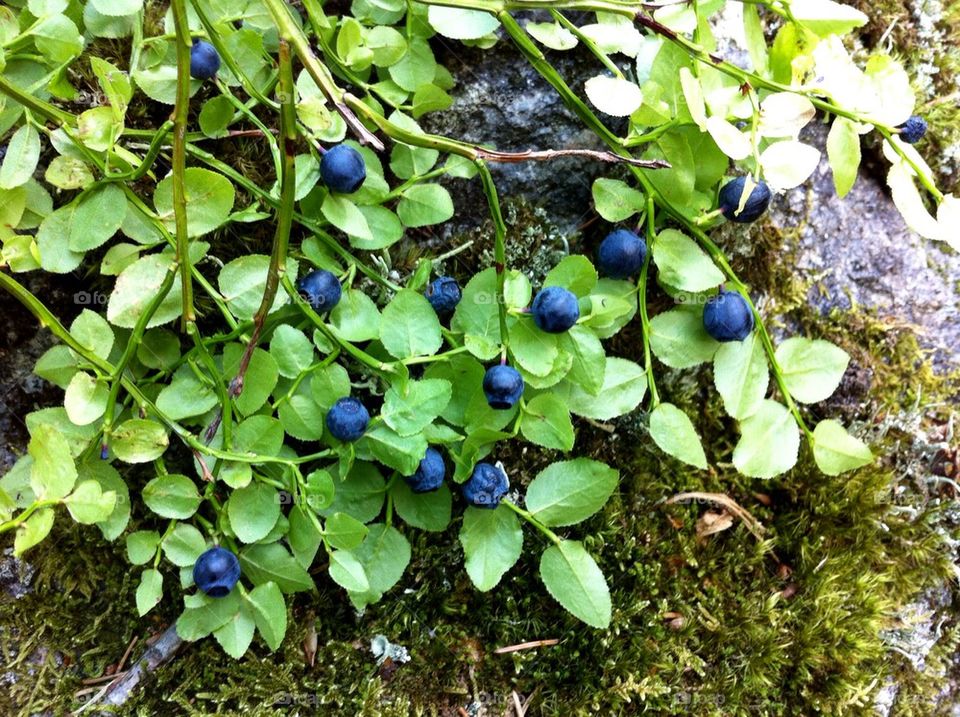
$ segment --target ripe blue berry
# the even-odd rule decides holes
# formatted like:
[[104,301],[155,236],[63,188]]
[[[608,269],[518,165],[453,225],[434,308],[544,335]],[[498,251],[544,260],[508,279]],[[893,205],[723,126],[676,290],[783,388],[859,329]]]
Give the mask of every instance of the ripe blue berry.
[[483,381],[483,389],[488,403],[491,408],[500,410],[512,408],[522,396],[524,389],[524,380],[517,370],[512,367],[504,365],[495,365],[487,369]]
[[453,313],[462,296],[461,288],[455,279],[444,276],[436,279],[428,286],[424,293],[428,301],[439,316],[446,317]]
[[509,481],[504,471],[497,467],[488,463],[478,463],[475,467],[470,479],[463,485],[462,494],[468,503],[476,507],[491,509],[496,508],[509,489]]
[[647,248],[644,239],[633,232],[623,229],[617,229],[609,234],[601,243],[598,253],[598,265],[601,273],[605,276],[617,279],[626,279],[638,273],[641,269],[645,260]]
[[542,330],[549,333],[563,333],[575,325],[580,316],[578,300],[575,294],[564,288],[557,286],[552,286],[542,289],[536,296],[532,305],[532,314],[535,324]]
[[703,321],[707,333],[716,340],[721,342],[742,341],[754,330],[754,316],[744,297],[739,292],[722,290],[708,300],[704,308]]
[[354,148],[344,143],[330,148],[322,157],[320,163],[321,176],[326,186],[332,191],[345,194],[349,194],[357,191],[365,180],[366,174],[365,165],[362,155]]
[[900,136],[903,141],[912,144],[919,142],[925,135],[928,127],[927,123],[921,116],[913,115],[904,124],[900,126]]
[[218,52],[211,43],[201,40],[195,40],[191,48],[190,67],[190,73],[193,78],[201,80],[210,79],[216,75],[220,67],[221,61]]
[[311,272],[297,281],[297,289],[315,311],[324,312],[332,310],[340,300],[342,293],[341,284],[334,274],[326,270],[319,269]]
[[442,454],[432,447],[428,447],[425,456],[420,462],[417,471],[412,475],[404,478],[414,493],[424,493],[434,491],[440,488],[444,480],[446,469]]
[[208,596],[215,598],[224,597],[230,593],[238,581],[240,574],[240,564],[234,553],[220,546],[208,549],[197,558],[193,570],[193,580],[197,587]]
[[750,223],[756,221],[768,208],[771,198],[771,193],[767,184],[762,180],[758,181],[751,191],[742,211],[738,211],[745,188],[747,176],[740,176],[725,184],[721,189],[719,195],[719,207],[726,219],[739,223]]
[[360,401],[351,397],[340,398],[331,408],[326,417],[326,425],[332,436],[341,441],[350,442],[358,440],[364,433],[368,425],[370,418],[368,411]]

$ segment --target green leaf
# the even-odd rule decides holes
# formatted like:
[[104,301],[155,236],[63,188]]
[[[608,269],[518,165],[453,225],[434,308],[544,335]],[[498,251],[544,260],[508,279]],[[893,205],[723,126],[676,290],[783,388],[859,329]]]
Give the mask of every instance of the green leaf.
[[148,482],[142,490],[142,497],[147,506],[155,513],[161,517],[175,519],[185,519],[190,517],[195,513],[201,502],[201,498],[193,481],[185,475],[175,474],[161,475]]
[[397,513],[407,524],[425,531],[434,532],[442,532],[448,527],[451,518],[452,502],[452,495],[445,482],[438,490],[425,493],[414,493],[404,480],[399,480],[394,483],[391,493]]
[[417,184],[404,191],[396,210],[401,221],[406,227],[413,228],[443,223],[451,218],[454,213],[454,206],[448,191],[442,186],[438,184],[426,183],[428,184]]
[[[249,320],[253,318],[263,299],[270,263],[270,257],[258,254],[249,254],[237,258],[230,262],[221,270],[217,280],[219,288],[230,310],[238,319]],[[269,312],[276,311],[289,303],[289,297],[284,291],[278,291]],[[297,274],[297,262],[289,257],[286,262],[286,274],[294,281]]]
[[64,502],[75,522],[83,524],[94,524],[107,519],[115,508],[117,495],[112,491],[104,492],[98,482],[94,480],[83,480],[75,489],[72,494],[65,498]]
[[394,383],[387,391],[384,397],[384,403],[381,413],[383,420],[401,436],[409,436],[419,433],[439,416],[447,406],[452,396],[452,388],[449,381],[441,379],[426,379],[418,381],[412,380],[402,383]]
[[853,7],[830,0],[801,0],[790,3],[790,9],[797,22],[821,37],[827,37],[834,34],[843,35],[867,23],[868,17],[862,12]]
[[495,16],[483,11],[458,8],[452,7],[430,6],[428,10],[428,20],[431,26],[442,36],[459,40],[469,40],[478,39],[492,33],[500,26],[500,22]]
[[782,375],[788,389],[795,400],[804,403],[815,403],[829,398],[838,387],[849,362],[849,357],[847,353],[829,341],[795,337],[786,340],[777,347],[775,357],[782,371]]
[[374,64],[378,67],[388,67],[398,62],[405,55],[407,48],[407,43],[403,35],[394,28],[382,25],[378,25],[366,30],[365,37],[365,46],[372,52]]
[[138,614],[142,617],[155,607],[161,601],[163,590],[163,579],[161,574],[158,570],[150,568],[143,571],[141,575],[141,580],[136,592],[136,602]]
[[521,423],[521,433],[531,442],[544,447],[567,452],[573,449],[574,441],[574,431],[567,405],[559,398],[549,392],[535,397],[522,409],[524,414]]
[[117,458],[126,463],[146,463],[160,457],[167,449],[169,442],[166,432],[163,426],[157,422],[145,419],[128,419],[115,428],[111,435],[110,447]]
[[409,436],[402,436],[386,425],[376,424],[369,428],[355,445],[357,458],[375,460],[405,475],[413,475],[426,452],[427,444],[422,433]]
[[[403,237],[404,228],[398,216],[391,210],[381,206],[359,206],[360,212],[364,217],[370,229],[372,239],[364,239],[350,234],[350,242],[351,246],[368,251],[373,251],[386,248],[394,244]],[[369,175],[366,182],[370,183]]]
[[214,637],[228,655],[238,660],[245,654],[251,643],[255,632],[255,623],[253,611],[247,604],[242,603],[240,609],[234,613],[226,623],[214,631]]
[[270,341],[270,353],[277,364],[279,375],[284,377],[293,379],[312,365],[314,358],[314,347],[309,338],[301,331],[287,324],[282,324],[275,329]]
[[287,614],[286,605],[282,592],[274,582],[267,582],[256,587],[246,594],[245,598],[252,610],[252,614],[257,628],[264,640],[272,651],[278,650],[283,641],[287,627]]
[[400,580],[410,560],[410,546],[405,537],[393,527],[382,524],[373,524],[363,543],[355,549],[354,554],[363,567],[368,579],[370,587],[369,591],[349,593],[351,600],[358,609],[377,601]]
[[231,495],[226,507],[231,527],[239,539],[245,543],[253,543],[265,537],[272,529],[280,515],[280,500],[276,489],[264,483],[255,481],[245,487],[235,490]]
[[77,425],[85,426],[92,423],[101,417],[106,410],[109,397],[109,387],[86,372],[78,372],[73,377],[65,392],[64,401],[64,407],[71,421]]
[[342,195],[330,193],[324,200],[321,209],[323,215],[331,224],[352,237],[365,241],[373,241],[374,238],[366,218],[357,205],[350,199]]
[[146,563],[153,559],[155,555],[157,547],[160,542],[160,534],[156,531],[137,531],[126,536],[126,552],[128,560],[135,565],[141,565]]
[[827,150],[829,162],[833,173],[834,183],[837,194],[841,198],[847,195],[852,188],[856,180],[861,160],[861,153],[860,136],[857,130],[857,124],[850,120],[840,117],[836,117],[833,122],[827,140]]
[[502,504],[493,510],[468,507],[464,513],[459,539],[464,551],[466,571],[476,588],[482,592],[486,592],[496,586],[505,574],[518,560],[522,552],[523,536],[519,521],[515,513]]
[[352,550],[361,544],[369,531],[365,524],[345,513],[336,512],[327,519],[325,527],[325,535],[330,545],[337,549]]
[[471,278],[463,289],[461,300],[458,304],[451,322],[451,329],[465,334],[465,343],[470,353],[482,360],[490,360],[500,352],[500,332],[498,311],[496,302],[497,284],[495,269],[491,267],[476,274]]
[[354,555],[349,550],[335,550],[330,553],[329,575],[335,582],[348,591],[352,592],[365,593],[371,589],[364,567]]
[[[569,255],[565,257],[550,270],[544,279],[543,286],[559,286],[567,289],[579,297],[587,296],[593,291],[597,284],[598,278],[597,272],[592,263],[583,255]],[[528,296],[523,303],[524,307],[529,300]]]
[[425,297],[419,293],[408,289],[400,291],[384,309],[381,317],[380,338],[385,349],[394,357],[400,359],[434,354],[442,345],[440,326],[437,315]]
[[592,194],[596,211],[606,220],[613,223],[620,222],[636,214],[645,208],[645,198],[643,193],[631,187],[621,180],[599,178],[593,183]]
[[286,594],[314,590],[314,582],[308,572],[300,566],[283,545],[276,542],[265,544],[254,544],[243,549],[239,556],[243,574],[256,585],[262,585],[272,581]]
[[238,590],[234,590],[223,598],[211,598],[201,593],[191,596],[187,596],[184,601],[187,606],[177,621],[176,628],[178,636],[187,641],[195,641],[207,636],[227,623],[239,611],[241,598]]
[[543,45],[551,49],[563,51],[574,48],[578,43],[578,38],[571,32],[557,23],[536,23],[527,21],[525,25],[526,31],[535,39]]
[[114,507],[106,517],[95,522],[106,540],[112,541],[118,538],[126,528],[129,521],[131,508],[128,487],[118,472],[107,462],[100,460],[98,456],[89,458],[78,467],[79,475],[87,479],[96,481],[104,492],[113,492],[116,497]]
[[227,128],[232,120],[235,112],[234,106],[228,97],[221,95],[207,100],[202,107],[198,119],[199,126],[204,135],[211,138],[218,138],[227,134]]
[[601,391],[605,375],[607,357],[603,347],[596,335],[589,329],[582,326],[575,326],[560,337],[560,348],[572,356],[572,363],[568,376],[570,381],[586,394],[595,395]]
[[515,318],[511,316],[508,326],[508,333],[510,337],[510,351],[517,364],[526,371],[536,376],[547,376],[551,371],[558,357],[559,349],[559,336],[542,331],[535,324],[530,316]]
[[[165,557],[173,564],[180,567],[192,567],[197,559],[206,549],[207,545],[204,537],[196,527],[186,523],[178,523],[172,532],[164,537],[162,545]],[[128,539],[128,553],[130,547]]]
[[287,539],[294,557],[300,566],[309,570],[322,542],[322,536],[309,513],[310,509],[302,504],[293,506],[288,515],[289,527]]
[[[379,515],[385,498],[385,482],[376,465],[362,461],[356,461],[347,477],[336,482],[333,502],[329,507],[318,512],[333,519],[336,513],[341,512],[347,516],[351,516],[362,523],[370,522]],[[332,530],[329,519],[326,528],[328,533]]]
[[380,337],[381,314],[373,300],[362,291],[351,289],[345,289],[342,294],[340,302],[334,307],[329,316],[331,326],[339,337],[349,341],[367,341],[376,339]]
[[700,292],[716,287],[724,281],[724,276],[707,255],[693,240],[678,231],[667,229],[659,233],[652,249],[653,260],[657,266],[660,280],[670,286],[690,292]]
[[[267,351],[257,348],[252,354],[245,378],[243,391],[235,400],[236,407],[242,415],[249,415],[259,410],[267,400],[278,381],[279,371],[276,361]],[[224,376],[228,381],[233,379],[237,374],[245,346],[233,342],[224,348],[223,363]]]
[[176,371],[170,383],[162,388],[156,399],[157,408],[172,420],[179,420],[189,417],[202,415],[217,405],[218,397],[212,386],[201,381],[191,366],[185,365]]
[[7,151],[0,168],[0,189],[11,189],[23,185],[32,177],[39,161],[41,148],[39,134],[32,124],[23,124],[14,134],[7,145]]
[[767,46],[764,30],[756,6],[751,4],[743,4],[743,17],[744,33],[747,48],[754,70],[762,76],[767,76],[769,65]]
[[49,533],[52,528],[56,512],[49,508],[42,508],[30,516],[25,522],[18,526],[14,541],[14,556],[19,557],[43,540]]
[[758,410],[768,388],[769,374],[766,356],[763,346],[756,333],[752,333],[741,342],[728,342],[722,343],[714,356],[714,381],[718,392],[722,397],[726,412],[732,417],[741,420],[747,418]]
[[656,444],[666,453],[686,463],[701,469],[707,469],[707,461],[698,435],[689,417],[677,407],[668,403],[661,403],[650,413],[650,434]]
[[[188,236],[194,238],[207,234],[225,223],[234,207],[235,193],[233,185],[227,178],[213,171],[196,167],[189,167],[184,174],[184,185],[186,200]],[[158,182],[153,199],[157,213],[170,232],[175,232],[173,202],[173,180],[171,175]]]
[[[637,364],[622,358],[607,357],[603,383],[597,395],[592,395],[583,390],[579,386],[568,381],[564,384],[568,393],[565,400],[571,412],[577,415],[598,420],[608,420],[628,413],[637,407],[645,394],[647,386],[645,370]],[[556,393],[560,395],[559,389]]]
[[819,422],[814,431],[814,456],[816,464],[824,474],[834,476],[873,463],[874,457],[869,447],[863,442],[848,433],[841,424],[836,421],[827,419]]
[[180,356],[180,342],[177,335],[165,329],[153,329],[145,333],[141,342],[137,349],[137,357],[139,361],[149,368],[158,369],[171,369]]
[[591,103],[603,113],[616,117],[627,117],[642,106],[643,100],[643,94],[640,88],[634,83],[628,80],[604,75],[598,75],[586,81],[584,86],[585,92]]
[[744,475],[757,478],[770,478],[785,472],[794,466],[797,460],[800,441],[799,430],[790,411],[783,405],[771,400],[764,400],[757,412],[742,422],[740,426],[742,435],[733,453],[733,462],[738,471]]
[[[116,326],[132,329],[147,306],[159,291],[168,271],[175,271],[171,257],[157,254],[153,254],[141,258],[123,270],[117,278],[114,290],[110,297],[107,308],[107,319]],[[179,275],[174,281],[172,287],[147,325],[150,328],[164,324],[180,316],[182,309],[182,300],[180,288],[180,280]]]
[[88,309],[83,309],[80,314],[70,326],[70,334],[82,345],[101,358],[108,359],[115,340],[114,333],[108,322],[100,315]]
[[[409,38],[408,51],[400,61],[390,66],[389,71],[390,78],[399,86],[409,92],[415,91],[420,85],[428,83],[433,79],[436,71],[436,61],[429,45],[423,38]],[[389,119],[395,122],[393,114]]]
[[71,251],[82,252],[97,248],[106,242],[120,229],[126,214],[126,199],[122,190],[114,183],[97,187],[84,194],[76,204],[69,229],[68,244]]
[[548,591],[563,607],[585,623],[598,628],[606,628],[610,622],[612,609],[609,591],[605,578],[593,559],[579,541],[560,540],[559,544],[550,546],[542,555],[540,565],[540,575]]
[[39,424],[31,429],[31,437],[28,447],[28,451],[33,460],[30,472],[30,485],[37,498],[52,500],[62,498],[71,492],[77,480],[78,474],[67,440],[54,426],[47,424]]
[[684,305],[654,316],[650,322],[650,341],[652,350],[659,360],[671,368],[689,368],[711,360],[719,347],[719,343],[707,334],[703,326],[702,307],[694,305]]
[[59,156],[52,159],[45,170],[44,179],[47,183],[64,190],[84,189],[94,183],[95,179],[89,166],[81,159],[65,156]]
[[525,502],[526,508],[538,520],[548,526],[563,526],[576,524],[591,516],[603,506],[617,487],[619,476],[618,472],[603,463],[588,458],[578,458],[572,460],[553,463],[538,474],[528,487]]

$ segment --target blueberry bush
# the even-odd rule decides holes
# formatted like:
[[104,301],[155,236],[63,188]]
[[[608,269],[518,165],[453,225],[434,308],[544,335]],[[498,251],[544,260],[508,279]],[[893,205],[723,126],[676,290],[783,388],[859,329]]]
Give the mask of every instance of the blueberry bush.
[[[837,389],[850,357],[832,343],[796,336],[775,343],[755,303],[710,232],[720,224],[756,222],[780,192],[803,184],[820,162],[820,151],[799,138],[815,119],[830,123],[827,152],[838,195],[848,192],[856,179],[864,134],[880,136],[892,195],[911,228],[927,238],[955,243],[960,201],[939,191],[915,144],[926,132],[904,69],[887,54],[856,65],[842,37],[867,21],[863,13],[833,0],[760,0],[743,4],[742,43],[749,69],[723,59],[710,27],[724,0],[648,4],[615,0],[355,0],[337,14],[317,0],[170,0],[12,0],[0,9],[0,264],[0,283],[60,340],[38,360],[35,374],[64,390],[63,404],[29,414],[30,450],[0,481],[0,533],[10,533],[18,555],[44,539],[57,519],[97,526],[107,540],[125,540],[128,560],[141,571],[135,607],[144,616],[163,599],[184,604],[176,629],[186,641],[212,636],[233,657],[244,655],[256,634],[273,650],[284,640],[288,595],[315,590],[315,574],[324,568],[358,610],[389,596],[412,558],[408,532],[458,530],[465,570],[479,591],[493,590],[524,550],[541,552],[540,575],[547,592],[583,623],[604,629],[613,611],[608,583],[575,527],[601,509],[618,487],[619,470],[577,452],[577,425],[643,411],[652,442],[667,456],[701,470],[728,459],[747,478],[767,479],[785,473],[807,449],[822,472],[833,476],[872,462],[870,448],[829,417],[816,422],[804,406],[823,401]],[[435,58],[429,39],[435,34],[479,48],[510,42],[607,149],[539,148],[513,154],[421,131],[418,118],[450,107],[453,77]],[[538,287],[505,257],[512,240],[489,165],[573,156],[628,172],[593,183],[593,204],[610,229],[595,255],[562,258]],[[437,275],[432,257],[401,273],[390,252],[409,230],[440,225],[454,217],[449,181],[480,182],[495,232],[494,263],[466,276]],[[660,396],[658,368],[686,369],[707,363],[738,437],[732,453],[702,443],[689,416]],[[81,269],[115,279],[103,314],[86,308],[67,325],[20,278],[25,273],[67,274]],[[273,165],[254,172],[218,157],[217,142],[247,135],[268,146]],[[497,458],[511,442],[524,442],[557,458],[528,482],[515,479],[521,468]],[[596,76],[573,88],[549,59],[579,46],[596,61]],[[266,228],[273,234],[270,254],[239,252],[225,238]],[[631,356],[607,355],[608,340],[634,321],[643,330]],[[655,289],[673,298],[677,306],[650,316],[646,298]],[[78,112],[77,96],[96,86],[94,106]],[[112,63],[91,50],[109,46],[124,62]]]

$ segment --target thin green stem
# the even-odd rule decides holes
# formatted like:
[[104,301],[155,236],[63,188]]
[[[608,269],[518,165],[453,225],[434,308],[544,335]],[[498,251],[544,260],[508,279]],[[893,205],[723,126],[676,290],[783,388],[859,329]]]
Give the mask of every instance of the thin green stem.
[[504,350],[509,349],[509,340],[506,305],[504,298],[504,293],[506,269],[506,227],[502,214],[495,183],[485,162],[481,160],[475,161],[484,190],[495,232],[495,240],[494,255],[497,284],[496,297],[501,337],[501,344]]
[[182,328],[186,333],[188,325],[196,320],[193,302],[191,261],[189,251],[185,183],[186,159],[186,136],[190,97],[190,61],[191,43],[185,0],[170,0],[176,35],[177,79],[173,134],[172,180],[173,190],[173,207],[176,229],[176,261],[180,269],[182,300]]
[[528,511],[520,507],[508,500],[503,499],[500,503],[514,512],[534,527],[546,537],[555,545],[559,545],[562,539],[538,520]]
[[647,307],[647,284],[652,248],[656,237],[654,211],[654,202],[652,197],[647,198],[647,234],[648,250],[645,256],[638,284],[638,299],[641,322],[646,375],[651,398],[651,409],[655,408],[661,403],[655,380],[650,342],[651,330]]

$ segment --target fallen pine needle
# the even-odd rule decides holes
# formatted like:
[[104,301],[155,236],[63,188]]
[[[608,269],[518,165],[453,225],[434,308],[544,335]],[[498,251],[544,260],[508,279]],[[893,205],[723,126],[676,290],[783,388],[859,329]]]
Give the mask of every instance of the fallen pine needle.
[[498,648],[494,650],[494,654],[505,654],[533,648],[552,646],[558,644],[559,640],[557,639],[547,639],[545,640],[540,640],[527,642],[505,647]]

